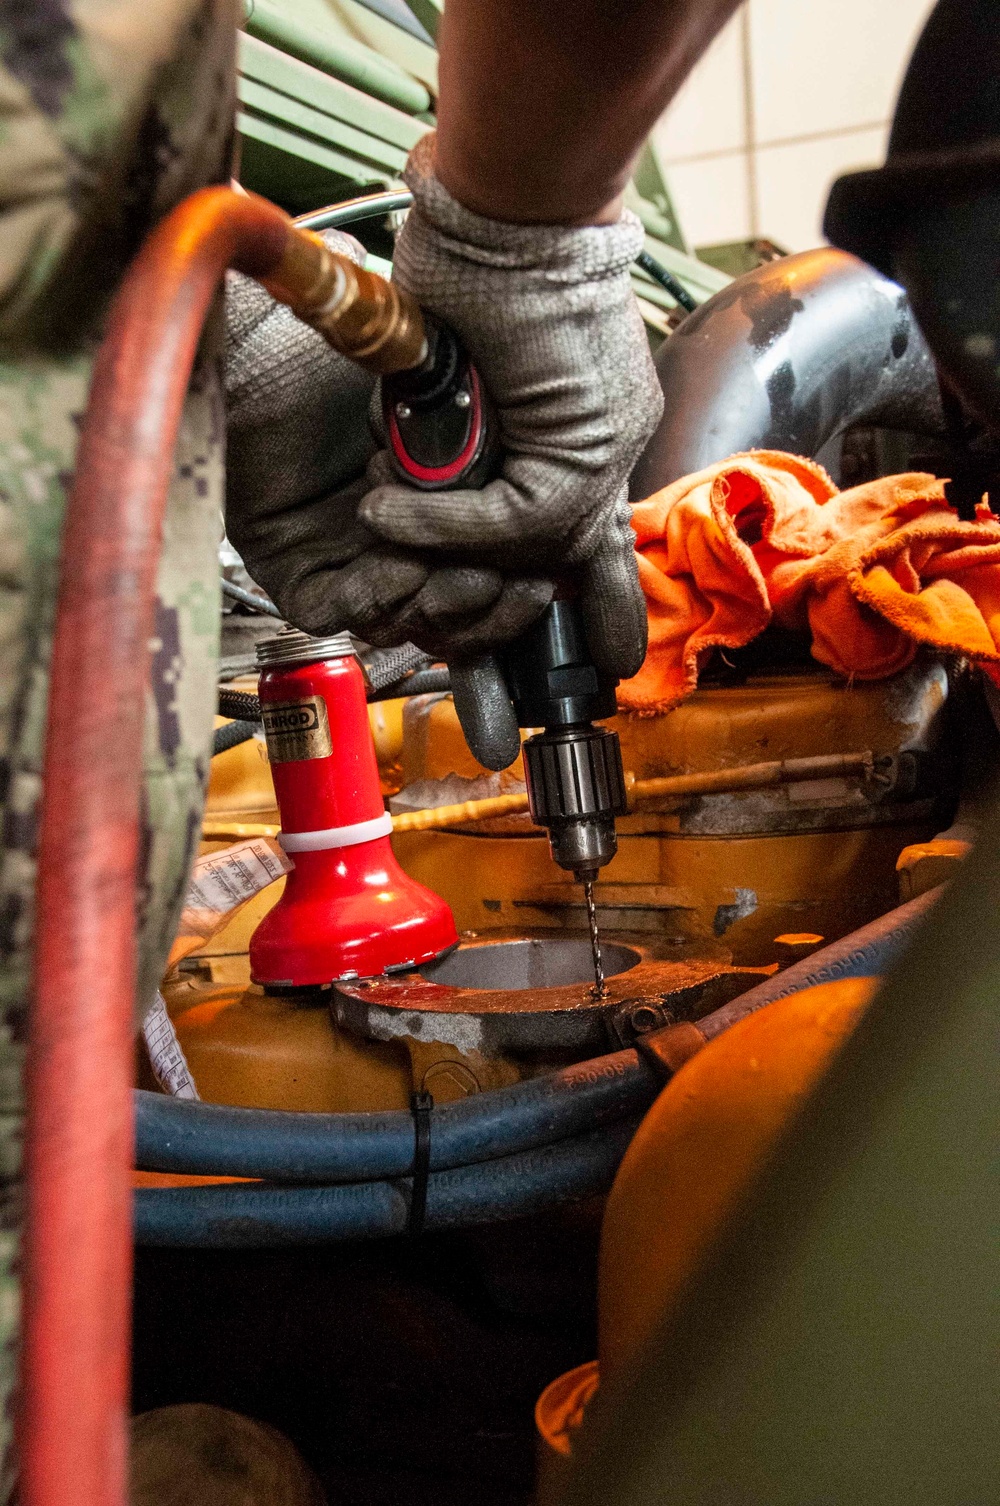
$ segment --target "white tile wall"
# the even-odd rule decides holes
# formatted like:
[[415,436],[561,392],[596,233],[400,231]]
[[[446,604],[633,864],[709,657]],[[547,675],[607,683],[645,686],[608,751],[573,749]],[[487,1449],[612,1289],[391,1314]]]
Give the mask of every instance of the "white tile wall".
[[749,0],[751,66],[754,83],[755,135],[759,143],[880,123],[891,117],[905,65],[931,6],[922,0],[786,0]]
[[750,238],[751,232],[751,216],[746,152],[738,151],[673,165],[668,170],[669,186],[680,221],[690,246],[708,245],[729,240]]
[[805,249],[823,243],[822,220],[830,186],[836,177],[860,167],[867,167],[884,160],[887,127],[875,128],[758,148],[756,156],[757,216],[768,237],[791,250]]
[[[736,15],[703,58],[656,128],[656,137],[686,236],[694,246],[764,234],[794,252],[820,242],[822,215],[830,183],[839,173],[881,162],[899,85],[913,46],[935,0],[746,0],[746,9]],[[745,98],[744,80],[751,80],[750,99]]]
[[738,21],[724,28],[680,91],[654,133],[659,150],[667,159],[692,157],[745,147],[744,61],[741,31]]

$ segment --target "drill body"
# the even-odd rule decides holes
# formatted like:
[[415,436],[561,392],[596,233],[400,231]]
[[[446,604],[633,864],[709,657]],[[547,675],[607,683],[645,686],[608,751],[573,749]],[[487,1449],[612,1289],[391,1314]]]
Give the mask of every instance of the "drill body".
[[539,620],[501,655],[505,677],[520,728],[542,728],[524,742],[522,751],[531,818],[548,832],[553,860],[583,883],[592,883],[599,872],[615,855],[617,844],[615,820],[626,812],[626,795],[618,734],[593,723],[616,714],[616,681],[602,675],[590,659],[579,608],[572,598],[556,597]]

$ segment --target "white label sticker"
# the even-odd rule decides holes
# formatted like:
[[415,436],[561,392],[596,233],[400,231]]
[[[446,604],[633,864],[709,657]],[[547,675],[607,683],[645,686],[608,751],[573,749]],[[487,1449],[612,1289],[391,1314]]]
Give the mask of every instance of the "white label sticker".
[[181,933],[199,935],[208,939],[218,927],[223,917],[289,871],[294,866],[276,842],[260,837],[238,843],[220,852],[201,857],[195,864],[182,915]]
[[[218,931],[232,912],[293,868],[293,863],[274,840],[257,837],[197,859],[170,958],[172,964],[197,950]],[[157,994],[142,1026],[153,1074],[164,1091],[180,1098],[199,1099],[197,1090],[161,993]]]
[[166,1007],[162,994],[157,992],[154,1002],[147,1015],[143,1025],[143,1033],[153,1073],[160,1087],[167,1093],[183,1099],[199,1100],[199,1094]]

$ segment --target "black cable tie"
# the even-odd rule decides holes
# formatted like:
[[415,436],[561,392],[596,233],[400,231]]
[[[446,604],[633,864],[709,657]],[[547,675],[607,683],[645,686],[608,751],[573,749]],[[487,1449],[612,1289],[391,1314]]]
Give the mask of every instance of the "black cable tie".
[[433,1095],[425,1091],[416,1091],[411,1095],[410,1106],[414,1121],[414,1152],[410,1206],[406,1233],[409,1238],[417,1239],[424,1229],[430,1164],[431,1116],[434,1105]]

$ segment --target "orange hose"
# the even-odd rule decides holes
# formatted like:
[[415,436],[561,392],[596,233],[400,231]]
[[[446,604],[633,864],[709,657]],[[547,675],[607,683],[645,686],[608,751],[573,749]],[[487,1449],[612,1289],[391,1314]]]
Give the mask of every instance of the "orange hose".
[[130,1306],[133,1007],[136,979],[136,912],[143,729],[156,570],[176,436],[202,325],[227,265],[262,278],[275,270],[288,244],[289,218],[260,198],[213,187],[194,194],[163,221],[144,245],[112,302],[105,341],[97,357],[63,532],[61,575],[52,657],[37,888],[37,943],[27,1071],[27,1210],[19,1434],[22,1506],[126,1506]]

